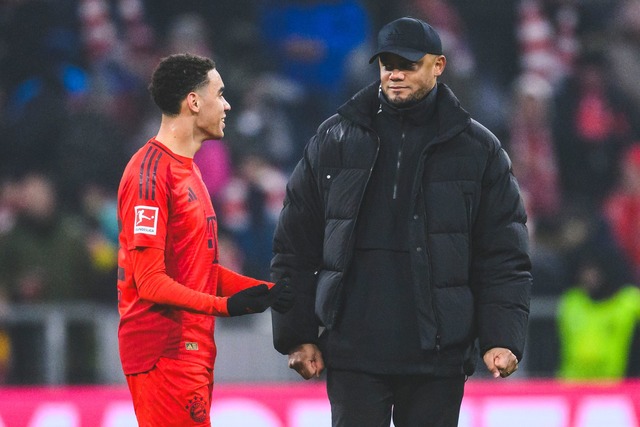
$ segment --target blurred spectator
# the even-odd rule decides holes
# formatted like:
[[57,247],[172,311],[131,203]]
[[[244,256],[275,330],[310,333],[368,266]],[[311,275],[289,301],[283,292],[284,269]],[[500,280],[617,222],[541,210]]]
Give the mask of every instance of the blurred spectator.
[[76,0],[59,0],[55,2],[44,0],[14,0],[0,3],[0,70],[0,86],[4,86],[8,93],[13,93],[17,87],[27,79],[55,74],[63,64],[81,65],[82,54],[76,15]]
[[[52,180],[46,174],[28,173],[18,182],[20,198],[14,227],[0,238],[0,269],[3,273],[0,279],[0,294],[8,295],[9,303],[61,303],[86,300],[94,295],[96,283],[84,227],[78,220],[66,214],[58,204],[56,188]],[[9,382],[23,384],[36,383],[41,380],[43,362],[41,352],[33,351],[43,343],[42,330],[27,324],[20,324],[11,328],[11,350],[13,354]],[[72,348],[69,352],[69,381],[74,382],[90,382],[93,369],[90,356],[91,336],[86,334],[86,330],[82,328],[74,331],[68,343]]]
[[91,298],[103,304],[115,304],[117,300],[113,287],[113,280],[117,273],[118,230],[116,194],[99,185],[89,184],[84,186],[82,197],[82,209],[83,219],[86,224],[85,239],[91,258],[91,263],[94,275]]
[[564,256],[563,248],[558,244],[556,235],[559,234],[562,225],[560,221],[547,221],[540,232],[535,210],[531,206],[533,199],[528,191],[523,189],[522,191],[525,208],[528,217],[527,226],[529,232],[532,267],[532,274],[535,278],[535,284],[531,292],[533,296],[545,296],[556,297],[565,290],[568,284],[566,260]]
[[65,100],[67,93],[63,82],[56,76],[27,78],[9,96],[7,103],[6,129],[2,137],[3,141],[0,147],[2,154],[0,158],[0,170],[4,176],[10,176],[26,169],[33,168],[55,173],[57,166],[56,162],[62,126],[67,121],[68,113],[66,109]]
[[130,135],[137,129],[142,107],[141,100],[147,100],[146,82],[157,59],[157,52],[155,35],[147,20],[142,0],[79,0],[78,10],[85,57],[87,61],[87,69],[91,77],[92,100],[99,106],[104,115],[108,116],[123,134]]
[[301,108],[301,103],[303,91],[300,85],[279,75],[270,73],[264,73],[254,78],[247,84],[247,88],[239,108],[229,116],[234,124],[229,133],[230,145],[236,157],[241,157],[248,152],[259,153],[272,161],[280,168],[286,171],[292,170],[301,152],[301,143],[296,141],[296,136],[294,132],[294,121],[289,112],[296,108]]
[[[512,160],[514,173],[523,192],[526,210],[528,215],[528,225],[531,241],[532,274],[536,279],[531,293],[536,296],[557,296],[566,289],[567,283],[565,260],[561,249],[552,236],[556,235],[561,226],[560,222],[562,205],[554,143],[552,139],[551,122],[552,111],[550,107],[553,93],[552,88],[546,79],[533,73],[521,75],[514,83],[510,111],[509,136],[504,145]],[[529,357],[531,367],[536,363]],[[530,334],[534,333],[532,326]]]
[[577,28],[579,16],[577,2],[573,0],[521,0],[519,5],[518,18],[517,38],[519,43],[520,65],[522,74],[535,74],[547,80],[553,85],[572,72],[573,64],[578,48]]
[[608,42],[607,52],[612,80],[617,82],[622,91],[630,97],[636,109],[640,109],[640,85],[638,85],[638,77],[640,73],[640,0],[625,0],[618,8],[615,19],[609,23],[611,36]]
[[519,72],[516,33],[519,0],[509,0],[497,2],[471,2],[464,0],[455,0],[448,2],[456,8],[464,23],[468,33],[468,39],[471,44],[471,49],[477,61],[478,69],[482,70],[486,80],[492,84],[497,84],[502,91],[507,90]]
[[506,140],[507,130],[507,106],[512,83],[519,74],[518,57],[518,49],[516,37],[517,7],[519,0],[484,1],[450,0],[449,3],[455,7],[463,21],[479,75],[477,81],[477,86],[474,91],[480,104],[474,115],[478,121],[482,123],[488,128],[501,140]]
[[564,81],[556,94],[553,121],[554,141],[558,158],[563,195],[565,201],[593,209],[603,198],[617,179],[617,166],[620,153],[628,143],[638,137],[638,124],[639,117],[626,97],[613,85],[604,56],[598,51],[585,51],[577,61],[575,74]]
[[557,377],[566,380],[620,380],[628,376],[629,370],[635,368],[628,365],[634,334],[640,319],[640,289],[635,285],[628,283],[616,267],[616,254],[605,250],[588,247],[579,252],[575,264],[574,286],[561,296],[557,312],[560,347],[560,365]]
[[128,59],[135,59],[133,54],[147,52],[156,40],[151,28],[147,23],[143,0],[78,0],[78,13],[81,23],[81,32],[87,58],[91,64],[99,64],[113,59],[120,55],[124,55]]
[[621,174],[620,179],[613,191],[608,195],[604,203],[603,209],[605,217],[619,246],[623,251],[632,266],[635,282],[640,284],[640,144],[636,143],[628,148],[621,160]]
[[[17,173],[28,168],[45,171],[56,178],[68,178],[67,182],[60,182],[64,204],[70,201],[78,208],[77,176],[87,177],[86,173],[92,171],[106,179],[110,176],[99,167],[117,169],[120,165],[111,161],[118,152],[116,145],[122,145],[122,138],[110,138],[110,144],[100,145],[91,141],[115,135],[115,128],[127,132],[137,125],[138,85],[134,75],[142,70],[151,37],[144,27],[138,0],[120,0],[116,2],[97,0],[64,1],[58,2],[28,0],[9,3],[7,24],[11,30],[6,57],[0,56],[0,65],[7,73],[0,73],[7,92],[5,140],[2,144],[1,169],[5,174]],[[104,161],[91,164],[92,170],[86,169],[88,163],[80,161],[91,155]],[[111,5],[117,13],[119,26],[111,21]],[[118,28],[125,34],[121,39],[127,39],[126,47],[120,42]],[[99,155],[107,153],[107,161]],[[72,187],[68,186],[69,182],[77,183]],[[87,129],[92,132],[88,138]]]
[[63,101],[66,92],[71,90],[70,76],[79,69],[82,57],[75,16],[75,5],[73,0],[62,0],[56,3],[42,0],[19,0],[0,3],[0,104],[0,173],[6,177],[27,167],[45,168],[50,166],[57,146],[59,131],[57,124],[66,117]]
[[67,118],[58,125],[60,130],[59,139],[54,158],[49,161],[55,161],[55,177],[59,190],[60,200],[66,209],[80,214],[83,209],[84,193],[92,187],[99,187],[105,192],[116,193],[120,175],[127,161],[127,144],[121,124],[114,119],[108,106],[108,100],[87,88],[84,92],[69,98],[66,105]]
[[91,295],[93,280],[90,255],[86,245],[83,225],[76,219],[64,213],[58,204],[57,191],[53,182],[48,176],[36,173],[29,173],[19,181],[20,197],[15,226],[0,238],[0,271],[2,271],[2,285],[13,302],[44,302],[78,300],[86,299]]
[[[188,51],[197,52],[194,48],[205,47],[212,52],[211,56],[225,74],[225,98],[233,105],[239,105],[246,82],[256,75],[256,64],[260,64],[261,69],[268,67],[266,52],[263,52],[258,27],[258,17],[261,0],[219,0],[213,1],[191,0],[144,0],[145,12],[158,38],[158,44],[166,54]],[[180,39],[181,45],[175,42]]]
[[[171,28],[172,24],[176,19],[176,17],[186,14],[192,14],[202,17],[206,22],[210,22],[215,16],[218,2],[205,2],[198,0],[182,0],[179,2],[172,0],[142,0],[143,8],[146,16],[155,33],[158,33],[159,42],[163,45],[169,42],[166,37],[170,34],[167,29]],[[221,0],[221,3],[229,3],[229,0]],[[243,3],[243,0],[234,0],[237,2]],[[206,33],[207,38],[212,34]],[[210,39],[207,43],[212,43]]]
[[561,207],[561,192],[559,184],[557,165],[551,125],[551,112],[552,86],[543,78],[534,74],[526,74],[517,79],[514,85],[512,100],[509,135],[506,145],[513,162],[513,169],[521,188],[528,193],[528,213],[535,218],[539,226],[556,219]]
[[272,240],[275,227],[283,202],[286,189],[287,176],[262,156],[251,154],[246,154],[240,159],[236,175],[231,180],[223,192],[222,196],[220,214],[220,224],[223,229],[232,235],[245,255],[242,273],[257,278],[268,278],[270,261],[272,256]]
[[268,54],[269,61],[275,65],[275,71],[301,85],[304,89],[304,104],[291,111],[296,132],[296,143],[300,144],[299,154],[316,127],[327,116],[334,113],[337,107],[346,100],[347,81],[352,73],[350,58],[366,42],[370,32],[370,22],[367,10],[358,0],[270,0],[261,3],[259,22],[265,50]]
[[174,53],[182,53],[187,52],[208,57],[212,57],[213,53],[210,42],[209,28],[203,16],[193,13],[184,13],[174,17],[169,26],[166,43],[162,45],[164,53],[168,55]]

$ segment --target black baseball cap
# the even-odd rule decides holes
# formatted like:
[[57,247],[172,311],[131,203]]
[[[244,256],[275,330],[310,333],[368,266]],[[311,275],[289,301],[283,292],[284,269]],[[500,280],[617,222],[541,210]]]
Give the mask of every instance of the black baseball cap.
[[378,32],[378,48],[369,61],[371,64],[381,53],[393,53],[411,61],[417,61],[427,54],[442,55],[442,45],[441,40],[436,30],[424,21],[410,17],[403,17],[387,24]]

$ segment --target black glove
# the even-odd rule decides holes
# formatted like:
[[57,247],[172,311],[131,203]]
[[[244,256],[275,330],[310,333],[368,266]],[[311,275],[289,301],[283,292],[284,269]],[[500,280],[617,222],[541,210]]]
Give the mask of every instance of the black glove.
[[272,304],[272,297],[269,288],[265,283],[247,288],[229,297],[227,301],[227,309],[231,317],[263,312]]
[[295,300],[294,290],[289,285],[288,279],[280,279],[270,290],[271,308],[279,313],[285,313],[291,309]]

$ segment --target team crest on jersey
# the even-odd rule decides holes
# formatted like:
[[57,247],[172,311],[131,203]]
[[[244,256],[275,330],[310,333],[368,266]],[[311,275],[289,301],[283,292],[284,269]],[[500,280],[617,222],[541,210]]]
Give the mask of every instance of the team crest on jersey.
[[143,234],[156,235],[157,231],[158,213],[158,207],[142,206],[135,206],[135,219],[134,234]]
[[190,416],[193,421],[198,422],[204,422],[207,417],[207,408],[205,404],[204,399],[200,396],[196,395],[193,399],[190,399],[188,405],[186,405],[186,409],[189,410]]

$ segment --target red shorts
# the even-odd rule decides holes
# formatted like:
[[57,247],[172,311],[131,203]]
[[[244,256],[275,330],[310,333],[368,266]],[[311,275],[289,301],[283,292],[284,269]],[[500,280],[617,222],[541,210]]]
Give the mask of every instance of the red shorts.
[[152,370],[144,373],[127,375],[127,381],[132,397],[137,420],[140,427],[174,427],[192,426],[207,427],[211,426],[210,417],[211,398],[213,385],[213,371],[201,365],[174,359],[160,358]]

